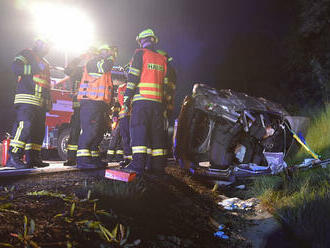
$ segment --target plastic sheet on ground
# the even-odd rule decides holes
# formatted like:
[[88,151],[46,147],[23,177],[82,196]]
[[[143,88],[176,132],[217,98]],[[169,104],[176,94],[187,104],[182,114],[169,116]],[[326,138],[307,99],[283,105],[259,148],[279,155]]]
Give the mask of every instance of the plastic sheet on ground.
[[273,152],[264,152],[264,155],[270,168],[271,168],[272,174],[276,174],[282,172],[287,166],[286,162],[284,160],[284,153],[282,152],[275,153]]
[[224,207],[224,209],[229,210],[248,210],[252,209],[255,205],[259,203],[259,200],[255,198],[251,198],[247,200],[242,200],[238,198],[234,197],[236,198],[229,198],[222,201],[217,204],[220,205]]

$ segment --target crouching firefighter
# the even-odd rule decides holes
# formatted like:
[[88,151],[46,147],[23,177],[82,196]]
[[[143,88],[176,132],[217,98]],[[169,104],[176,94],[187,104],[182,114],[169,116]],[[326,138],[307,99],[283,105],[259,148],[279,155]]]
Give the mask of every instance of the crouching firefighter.
[[93,47],[90,47],[87,52],[72,60],[65,69],[65,74],[69,76],[72,83],[73,100],[72,103],[73,113],[71,117],[70,124],[70,131],[67,148],[67,160],[64,164],[64,166],[72,166],[76,165],[76,157],[78,146],[78,141],[81,129],[80,128],[80,103],[77,98],[79,87],[81,80],[84,68],[88,60],[89,60],[95,56],[97,52],[97,49]]
[[120,167],[124,167],[128,165],[131,162],[132,158],[132,151],[130,143],[130,132],[129,125],[130,117],[130,113],[129,113],[125,111],[124,102],[124,97],[127,86],[127,83],[123,83],[125,84],[121,84],[118,88],[118,101],[121,107],[121,111],[119,113],[119,129],[122,140],[122,144],[124,155],[124,160],[120,162]]
[[164,154],[164,139],[165,134],[163,113],[164,109],[162,102],[163,96],[163,87],[164,81],[167,71],[167,58],[156,52],[154,47],[158,40],[154,33],[150,28],[141,32],[136,39],[140,47],[135,52],[132,59],[132,63],[129,69],[128,80],[124,100],[124,108],[126,112],[132,106],[130,123],[131,143],[132,147],[133,159],[126,169],[134,170],[137,174],[143,174],[147,163],[147,155],[148,148],[151,148],[152,159],[151,160],[151,171],[162,173],[165,167]]
[[[16,113],[16,120],[13,127],[12,136],[9,153],[10,157],[7,166],[19,169],[37,167],[44,167],[50,165],[42,162],[41,155],[41,148],[45,133],[45,124],[46,112],[51,109],[50,88],[50,71],[48,62],[43,57],[49,52],[49,42],[43,39],[36,39],[32,49],[26,49],[17,54],[12,65],[12,68],[17,77],[17,87],[14,102]],[[22,160],[24,152],[26,156],[26,165]]]
[[[121,138],[119,130],[119,126],[118,115],[120,110],[120,106],[117,100],[116,100],[113,107],[111,112],[112,112],[111,116],[110,116],[112,120],[111,130],[111,136],[108,149],[107,152],[107,161],[110,162],[119,162],[122,160],[123,156],[123,152],[121,144]],[[114,92],[116,91],[115,89]]]
[[85,67],[78,94],[78,99],[80,102],[80,110],[81,132],[78,143],[77,160],[77,168],[97,168],[106,166],[106,163],[103,163],[100,158],[99,145],[103,138],[106,127],[106,117],[112,101],[113,93],[113,86],[111,76],[111,72],[117,53],[107,45],[102,45],[99,49],[99,55],[88,61]]

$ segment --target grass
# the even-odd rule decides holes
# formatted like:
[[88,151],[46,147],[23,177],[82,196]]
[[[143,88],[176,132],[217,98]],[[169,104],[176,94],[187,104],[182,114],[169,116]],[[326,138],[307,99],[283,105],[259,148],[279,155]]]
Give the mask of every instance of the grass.
[[[330,228],[330,167],[328,164],[328,168],[311,169],[306,171],[295,171],[290,179],[283,175],[267,176],[256,179],[251,190],[255,196],[259,197],[263,205],[268,208],[283,225],[295,238],[303,242],[306,247],[330,247],[330,237],[326,234]],[[306,140],[312,149],[317,153],[321,155],[322,159],[330,158],[330,105],[328,105],[324,111],[316,116],[312,121],[306,136]],[[296,155],[290,161],[301,161],[305,158],[312,157],[301,148]]]
[[111,199],[138,199],[142,198],[146,190],[146,187],[143,180],[141,179],[137,179],[132,182],[127,183],[125,182],[118,181],[106,179],[101,179],[93,185],[93,192],[94,192],[98,195],[100,195]]
[[[325,110],[316,115],[312,120],[306,136],[305,138],[307,142],[310,146],[317,154],[321,155],[321,158],[329,158],[330,156],[330,104],[328,104],[325,109]],[[301,160],[306,157],[311,157],[305,150],[301,148],[295,156],[296,161]]]

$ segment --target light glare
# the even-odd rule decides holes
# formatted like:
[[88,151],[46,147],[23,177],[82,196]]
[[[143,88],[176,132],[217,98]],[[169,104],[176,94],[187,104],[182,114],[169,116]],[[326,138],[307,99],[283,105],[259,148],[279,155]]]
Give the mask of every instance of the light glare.
[[31,5],[30,9],[34,17],[34,25],[39,35],[49,38],[55,47],[55,48],[72,53],[78,53],[83,51],[93,44],[94,38],[94,28],[89,18],[76,8],[48,3],[35,3]]

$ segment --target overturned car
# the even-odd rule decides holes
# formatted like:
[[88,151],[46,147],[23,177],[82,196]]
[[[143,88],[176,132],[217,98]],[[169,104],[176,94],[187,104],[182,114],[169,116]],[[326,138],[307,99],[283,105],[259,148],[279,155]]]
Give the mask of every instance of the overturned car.
[[278,104],[262,98],[256,98],[230,90],[217,90],[204,84],[195,84],[192,95],[185,98],[177,123],[175,134],[174,155],[181,166],[199,168],[200,162],[209,161],[208,166],[203,173],[228,177],[235,175],[244,176],[276,173],[282,170],[285,165],[283,160],[293,142],[293,137],[291,131],[305,130],[308,123],[306,118],[290,116],[286,110]]

